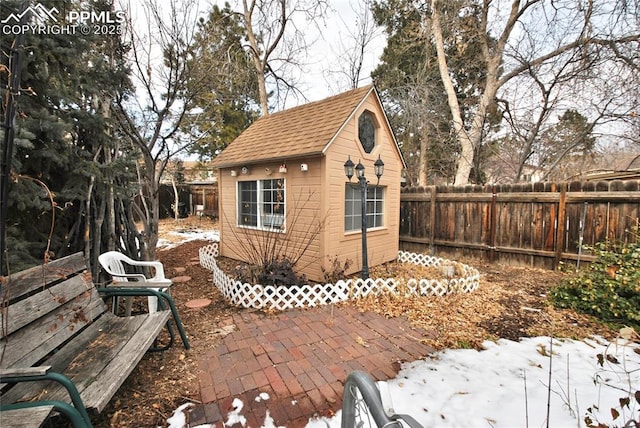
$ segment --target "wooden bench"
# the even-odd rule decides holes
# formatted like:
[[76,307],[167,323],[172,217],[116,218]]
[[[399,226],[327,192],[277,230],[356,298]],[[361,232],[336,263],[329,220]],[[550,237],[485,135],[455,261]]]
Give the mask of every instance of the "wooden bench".
[[[156,340],[164,327],[168,328],[170,339],[160,350],[166,349],[174,343],[173,322],[178,329],[185,348],[189,350],[189,344],[173,301],[167,294],[154,290],[130,288],[95,288],[82,253],[76,254],[11,275],[0,286],[3,303],[0,332],[0,426],[5,427],[39,427],[53,414],[61,414],[69,418],[74,426],[91,427],[89,413],[101,412],[147,351],[156,349]],[[160,311],[120,318],[109,311],[103,298],[118,296],[158,296]]]

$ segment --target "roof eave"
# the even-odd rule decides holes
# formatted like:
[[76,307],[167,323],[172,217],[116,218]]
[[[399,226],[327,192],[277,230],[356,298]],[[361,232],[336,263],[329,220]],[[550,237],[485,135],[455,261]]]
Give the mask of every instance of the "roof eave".
[[223,162],[219,164],[213,164],[214,168],[220,169],[227,168],[247,166],[265,163],[288,161],[288,160],[320,156],[325,154],[321,151],[313,151],[309,152],[289,155],[281,156],[274,156],[267,158],[263,158],[247,160],[243,161]]

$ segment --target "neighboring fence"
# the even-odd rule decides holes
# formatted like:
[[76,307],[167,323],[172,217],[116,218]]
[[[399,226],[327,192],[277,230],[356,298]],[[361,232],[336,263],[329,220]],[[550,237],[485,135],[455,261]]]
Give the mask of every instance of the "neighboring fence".
[[[197,207],[201,205],[202,209],[201,214],[215,218],[218,218],[218,199],[217,184],[180,184],[176,186],[178,191],[179,203],[185,211],[186,215],[197,215]],[[175,194],[172,185],[162,184],[159,189],[160,207],[160,218],[174,217],[173,206],[175,203]],[[137,204],[140,204],[139,197],[136,197]]]
[[202,214],[216,218],[218,218],[218,191],[217,184],[189,184],[190,199],[190,205],[191,213],[196,214],[196,206],[203,206]]
[[556,267],[562,259],[574,262],[594,260],[584,250],[579,242],[589,245],[606,240],[628,242],[635,239],[631,232],[640,219],[640,180],[628,181],[552,183],[539,183],[523,185],[477,186],[436,186],[408,188],[401,193],[400,231],[400,249],[410,251],[476,257],[512,264],[523,264],[551,268]]
[[[170,218],[174,216],[173,206],[175,202],[175,196],[173,187],[171,185],[161,184],[159,188],[160,218]],[[189,213],[188,200],[189,202],[189,188],[184,185],[177,185],[179,200],[187,214]],[[139,195],[136,198],[136,203],[143,209]]]

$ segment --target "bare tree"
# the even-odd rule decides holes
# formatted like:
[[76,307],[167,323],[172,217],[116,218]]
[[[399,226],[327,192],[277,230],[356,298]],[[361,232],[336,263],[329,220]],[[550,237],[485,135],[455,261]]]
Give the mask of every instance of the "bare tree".
[[171,185],[173,192],[173,201],[172,205],[174,221],[178,221],[180,218],[180,207],[179,190],[178,185],[183,184],[185,180],[184,173],[185,168],[182,159],[176,159],[169,163],[168,163],[165,169],[165,174],[169,174],[169,181]]
[[[154,259],[158,236],[158,225],[160,210],[159,192],[160,182],[168,162],[174,156],[185,151],[195,142],[192,136],[180,132],[180,126],[192,107],[192,101],[198,92],[206,88],[205,82],[206,76],[202,75],[198,84],[190,79],[190,48],[196,32],[199,12],[197,0],[175,0],[161,3],[154,0],[145,0],[140,7],[145,17],[135,22],[129,21],[127,37],[130,44],[132,73],[136,90],[135,94],[123,94],[117,101],[116,114],[123,134],[137,151],[142,161],[136,164],[139,183],[137,203],[132,205],[134,218],[142,223],[142,231],[137,238],[140,256],[145,259]],[[187,82],[191,82],[190,91],[186,91]]]
[[[550,167],[550,153],[554,154],[553,164],[558,166],[572,150],[560,150],[558,146],[562,144],[566,147],[567,140],[561,142],[552,138],[544,138],[557,123],[557,119],[553,117],[564,106],[571,105],[571,84],[592,66],[591,62],[582,61],[575,51],[572,55],[556,58],[553,62],[553,67],[538,66],[529,68],[526,75],[513,78],[511,84],[505,86],[501,92],[501,97],[496,100],[510,134],[493,145],[494,156],[499,160],[493,164],[502,165],[507,169],[502,171],[501,178],[511,182],[519,182],[525,174],[525,168],[537,168]],[[583,134],[581,129],[581,137],[573,141],[573,148],[590,139],[588,135]],[[594,120],[588,130],[589,134],[593,130]]]
[[[588,74],[595,64],[612,61],[616,64],[637,70],[640,59],[637,54],[640,37],[637,24],[637,4],[591,0],[586,2],[570,0],[557,1],[550,4],[541,0],[461,1],[457,9],[459,13],[477,13],[479,17],[475,37],[481,41],[482,48],[478,60],[485,67],[485,79],[476,106],[468,117],[463,115],[445,52],[445,45],[456,41],[445,40],[443,28],[451,22],[443,13],[443,4],[438,0],[430,0],[430,14],[425,14],[425,27],[437,49],[438,64],[452,117],[452,126],[460,146],[455,183],[464,184],[468,182],[478,148],[483,140],[487,116],[496,106],[496,98],[499,91],[517,77],[525,75],[531,70],[543,68],[545,74],[553,71],[558,63],[562,69],[566,62],[556,60],[568,56],[591,65],[581,68]],[[556,78],[563,79],[567,77],[565,73],[556,73]],[[568,67],[568,72],[575,72],[574,67]]]
[[336,42],[338,50],[335,54],[336,58],[332,62],[335,67],[326,71],[326,75],[330,77],[330,85],[337,84],[337,92],[357,88],[361,80],[366,76],[362,76],[365,59],[373,42],[382,35],[373,18],[371,10],[372,0],[358,1],[356,7],[350,2],[350,6],[355,14],[355,22],[345,22],[344,17],[339,15],[342,26],[346,32],[344,36],[340,34]]
[[258,80],[259,97],[262,116],[267,116],[269,112],[269,90],[275,90],[277,100],[285,100],[290,92],[299,93],[296,87],[297,83],[291,73],[291,68],[299,68],[308,45],[305,40],[303,31],[297,27],[297,20],[302,19],[308,25],[315,25],[316,21],[324,16],[327,6],[325,0],[242,0],[242,9],[240,13],[244,21],[248,44],[247,48],[251,55]]

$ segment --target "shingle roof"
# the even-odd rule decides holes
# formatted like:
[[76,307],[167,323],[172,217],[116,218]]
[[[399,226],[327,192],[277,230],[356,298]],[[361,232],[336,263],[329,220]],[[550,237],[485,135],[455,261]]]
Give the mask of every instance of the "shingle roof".
[[282,160],[290,158],[316,155],[320,155],[350,117],[358,106],[373,89],[373,84],[321,100],[275,113],[257,120],[230,144],[214,159],[213,165],[218,168],[235,166],[272,160]]

